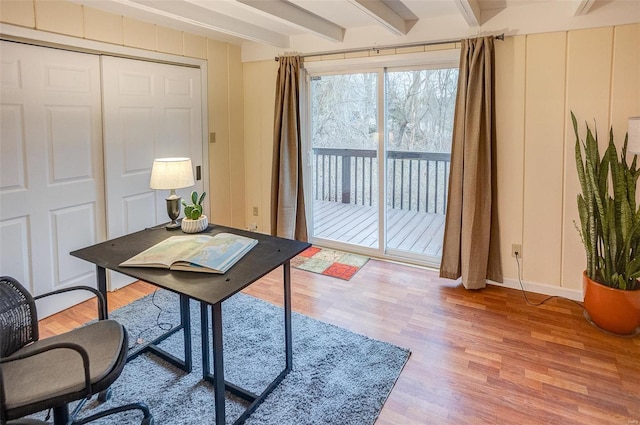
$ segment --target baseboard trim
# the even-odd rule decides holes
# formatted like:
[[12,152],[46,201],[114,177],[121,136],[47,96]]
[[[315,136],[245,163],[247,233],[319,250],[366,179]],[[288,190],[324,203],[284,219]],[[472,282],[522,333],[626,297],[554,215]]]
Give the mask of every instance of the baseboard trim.
[[[310,242],[317,246],[357,253],[363,255],[367,255],[378,260],[396,263],[412,267],[417,267],[427,269],[438,272],[438,265],[428,264],[413,262],[409,258],[390,257],[379,257],[376,252],[368,252],[368,250],[357,249],[343,244],[328,242],[325,240],[318,240],[312,237]],[[571,289],[542,283],[522,281],[525,291],[545,295],[562,297],[581,302],[583,301],[583,293],[581,289]],[[502,283],[486,280],[487,285],[519,290],[522,290],[518,280],[511,278],[504,278]],[[460,278],[456,281],[460,282]]]
[[[539,283],[523,281],[522,283],[524,287],[525,291],[544,295],[564,297],[576,301],[583,302],[583,294],[582,290],[566,288]],[[522,289],[517,279],[504,278],[504,282],[500,283],[488,280],[487,281],[488,284],[500,287],[522,290]]]

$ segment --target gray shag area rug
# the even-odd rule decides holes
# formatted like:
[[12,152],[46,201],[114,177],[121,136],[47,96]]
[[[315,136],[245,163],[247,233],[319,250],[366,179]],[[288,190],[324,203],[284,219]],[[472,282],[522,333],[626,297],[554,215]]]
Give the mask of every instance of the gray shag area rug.
[[[319,424],[362,425],[374,423],[410,354],[409,350],[363,336],[294,312],[292,316],[293,342],[293,369],[247,420],[246,424]],[[113,393],[110,401],[101,404],[91,399],[83,409],[80,417],[101,409],[143,400],[150,408],[156,424],[214,424],[214,398],[211,384],[202,380],[199,304],[191,301],[193,369],[189,375],[150,353],[144,353],[128,363],[119,379],[112,385]],[[285,362],[283,309],[252,296],[240,293],[223,302],[224,363],[226,380],[258,394],[283,370]],[[113,312],[110,317],[123,323],[128,331],[131,350],[138,349],[137,342],[151,340],[164,331],[158,327],[179,324],[179,304],[177,295],[163,290],[154,293]],[[233,423],[246,408],[246,402],[226,392],[226,423]],[[142,416],[139,412],[110,415],[97,423],[110,425],[139,424]],[[160,344],[161,348],[183,358],[183,335],[179,332]]]

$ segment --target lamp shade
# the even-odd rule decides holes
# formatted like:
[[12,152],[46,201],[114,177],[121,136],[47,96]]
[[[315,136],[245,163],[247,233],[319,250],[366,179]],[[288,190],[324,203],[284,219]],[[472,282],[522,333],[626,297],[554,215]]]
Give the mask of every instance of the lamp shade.
[[194,186],[194,181],[191,158],[159,158],[154,160],[151,173],[150,184],[150,189],[176,189]]
[[640,117],[630,117],[628,123],[628,150],[635,154],[640,154]]

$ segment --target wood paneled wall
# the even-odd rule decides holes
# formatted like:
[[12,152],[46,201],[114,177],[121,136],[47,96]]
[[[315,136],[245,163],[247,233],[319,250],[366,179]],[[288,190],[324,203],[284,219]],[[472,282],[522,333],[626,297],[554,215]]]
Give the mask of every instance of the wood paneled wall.
[[608,130],[612,125],[617,146],[621,147],[627,128],[628,117],[640,115],[640,24],[511,37],[496,45],[497,105],[501,242],[505,277],[517,278],[517,268],[510,251],[511,243],[523,243],[522,274],[524,281],[534,286],[545,285],[573,291],[581,291],[581,273],[585,264],[583,248],[574,224],[578,219],[576,200],[579,189],[575,166],[574,146],[575,138],[570,118],[570,110],[575,113],[583,136],[585,121],[593,128],[597,124],[601,144],[608,142]]
[[[246,206],[247,204],[246,217],[247,223],[255,223],[259,232],[270,233],[270,224],[271,180],[273,149],[273,130],[275,103],[275,84],[278,67],[278,63],[272,60],[266,61],[244,63],[244,78],[245,100],[244,104],[245,134]],[[253,207],[258,207],[258,216],[253,216]]]
[[[511,243],[523,244],[522,279],[529,289],[538,292],[581,297],[581,273],[585,264],[583,249],[573,221],[578,219],[576,204],[578,188],[574,162],[574,138],[570,115],[572,109],[583,129],[585,120],[593,125],[595,119],[602,144],[607,141],[608,128],[612,125],[617,143],[622,144],[628,117],[640,115],[640,24],[626,25],[509,37],[496,44],[496,111],[497,117],[499,201],[502,259],[507,286],[517,286],[518,267],[511,255]],[[273,61],[244,63],[246,156],[247,220],[257,222],[260,231],[269,231],[269,205],[274,82],[278,66]],[[251,206],[259,206],[260,217],[251,217]]]

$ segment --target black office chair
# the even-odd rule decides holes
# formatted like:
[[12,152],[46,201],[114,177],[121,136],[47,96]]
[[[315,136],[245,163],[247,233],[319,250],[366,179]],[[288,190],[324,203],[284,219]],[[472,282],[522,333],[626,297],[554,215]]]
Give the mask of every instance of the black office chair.
[[[93,288],[83,287],[67,288],[34,297],[16,279],[0,276],[0,424],[47,423],[40,421],[27,419],[23,417],[52,408],[54,425],[84,424],[111,414],[135,409],[143,412],[142,425],[153,425],[153,417],[144,403],[135,403],[108,409],[84,418],[77,417],[86,400],[99,393],[99,401],[105,401],[109,395],[109,386],[120,376],[127,359],[128,339],[125,327],[113,320],[105,320],[106,310],[103,295]],[[57,336],[39,340],[38,323],[35,300],[51,295],[74,290],[87,290],[97,295],[100,320]],[[73,412],[69,412],[69,403],[79,401]]]

